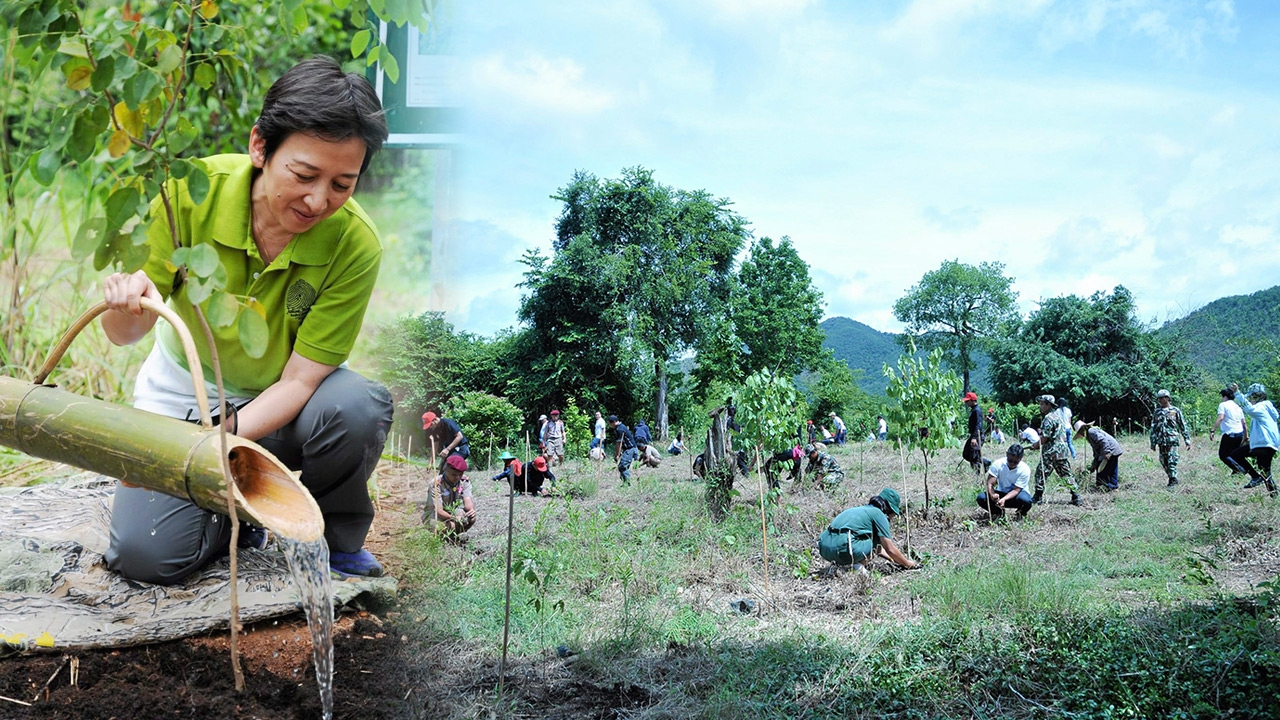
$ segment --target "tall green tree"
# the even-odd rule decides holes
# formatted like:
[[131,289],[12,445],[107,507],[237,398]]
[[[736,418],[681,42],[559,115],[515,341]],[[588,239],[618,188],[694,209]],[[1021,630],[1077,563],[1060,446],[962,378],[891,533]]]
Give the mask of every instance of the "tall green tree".
[[744,374],[766,369],[789,377],[804,370],[817,368],[824,359],[824,334],[819,326],[823,308],[822,294],[812,284],[808,266],[799,256],[789,238],[784,237],[775,245],[772,239],[765,237],[751,244],[749,258],[742,264],[733,287],[731,316],[733,328],[744,349],[741,365]]
[[625,387],[641,374],[653,373],[653,410],[658,436],[668,436],[667,365],[670,360],[699,345],[707,328],[715,326],[704,319],[725,314],[731,286],[733,260],[747,238],[746,221],[731,210],[729,200],[715,198],[703,190],[684,191],[656,182],[651,171],[639,167],[625,169],[620,178],[603,180],[581,171],[553,197],[565,204],[556,226],[555,255],[549,259],[534,252],[524,260],[529,268],[522,286],[530,290],[522,304],[520,319],[535,329],[550,387],[565,391],[576,388],[574,376],[599,367],[598,380],[613,388]]
[[1185,388],[1191,384],[1191,370],[1173,343],[1145,327],[1137,317],[1134,296],[1124,286],[1118,286],[1110,293],[1098,292],[1086,298],[1071,295],[1045,300],[1014,336],[991,347],[991,383],[997,399],[1005,403],[1025,402],[1043,391],[1070,398],[1076,417],[1097,417],[1103,415],[1146,418],[1156,387]]
[[970,390],[970,373],[974,366],[973,354],[1005,324],[1013,324],[1019,320],[1016,306],[1017,294],[1010,288],[1014,279],[1004,276],[1004,264],[996,262],[985,262],[975,267],[955,260],[944,261],[939,269],[926,273],[918,284],[894,304],[894,316],[906,325],[906,333],[898,339],[905,346],[909,342],[927,350],[942,348],[947,363],[962,375],[964,392]]

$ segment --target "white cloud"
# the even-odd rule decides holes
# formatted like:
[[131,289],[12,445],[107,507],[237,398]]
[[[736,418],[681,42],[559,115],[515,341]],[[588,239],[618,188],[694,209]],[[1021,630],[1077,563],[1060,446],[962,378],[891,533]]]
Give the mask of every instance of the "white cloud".
[[468,94],[470,103],[478,102],[486,107],[505,107],[511,113],[539,112],[554,115],[592,115],[613,107],[619,102],[614,92],[589,85],[585,79],[586,69],[573,59],[561,57],[555,58],[535,54],[513,61],[502,52],[477,58],[472,64],[470,75],[472,83]]
[[703,5],[710,9],[717,17],[734,21],[775,21],[800,14],[806,9],[816,4],[817,0],[699,0],[692,5]]
[[1252,250],[1265,248],[1274,249],[1280,240],[1273,226],[1265,225],[1233,225],[1225,225],[1219,230],[1217,240],[1229,250]]

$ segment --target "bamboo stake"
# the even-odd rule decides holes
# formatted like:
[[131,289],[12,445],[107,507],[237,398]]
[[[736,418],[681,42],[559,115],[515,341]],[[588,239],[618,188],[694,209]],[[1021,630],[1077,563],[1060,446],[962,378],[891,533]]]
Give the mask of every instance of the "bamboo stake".
[[770,593],[769,582],[768,537],[765,504],[764,476],[762,470],[760,449],[756,446],[757,471],[760,493],[760,509],[762,528],[762,537],[764,572],[764,594],[761,605],[761,615],[769,602]]
[[908,556],[909,557],[911,541],[910,527],[909,504],[907,500],[907,472],[905,458],[905,448],[899,444],[901,465],[902,467],[903,491],[901,496],[903,500],[903,510],[905,522],[906,540],[906,545]]
[[486,474],[493,470],[493,462],[492,464],[493,457],[492,453],[494,441],[494,437],[490,437],[489,449],[487,457]]
[[[513,541],[513,526],[515,487],[514,473],[511,488],[508,494],[508,518],[506,560],[506,580],[504,608],[504,623],[502,649],[500,664],[498,691],[500,698],[503,692],[505,680],[505,669],[508,653],[510,621],[511,585],[511,560]],[[529,435],[526,431],[525,446],[525,463],[529,463],[530,447]],[[525,473],[529,471],[526,466]]]
[[[215,347],[215,339],[203,311],[197,304],[195,310],[205,336],[207,346],[212,349],[211,356],[220,410],[220,421],[218,425],[220,445],[223,451],[220,455],[220,464],[224,481],[230,491],[226,495],[226,503],[230,524],[231,535],[229,543],[229,601],[230,607],[229,630],[229,648],[232,664],[234,683],[237,692],[244,692],[244,678],[238,643],[239,634],[242,629],[239,618],[238,585],[238,547],[240,530],[235,498],[236,481],[231,472],[228,457],[228,435],[226,427],[228,417],[233,415],[234,411],[227,402],[218,353]],[[193,366],[193,385],[203,385],[203,377],[197,377]],[[235,421],[238,432],[238,417]]]
[[[443,474],[442,467],[438,466],[437,459],[437,453],[436,449],[435,438],[431,436],[430,441],[431,449],[430,453],[431,463],[429,473]],[[431,488],[429,485],[428,490],[428,496],[430,497]]]

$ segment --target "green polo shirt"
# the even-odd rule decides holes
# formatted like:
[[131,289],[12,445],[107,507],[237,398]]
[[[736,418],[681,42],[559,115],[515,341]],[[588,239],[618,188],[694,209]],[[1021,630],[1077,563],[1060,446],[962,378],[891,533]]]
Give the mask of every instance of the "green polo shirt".
[[[265,307],[270,339],[264,356],[256,359],[245,354],[236,327],[212,328],[225,384],[230,395],[251,397],[278,381],[292,352],[324,365],[339,365],[347,359],[359,332],[378,273],[382,251],[376,227],[353,198],[331,216],[304,233],[297,235],[268,267],[264,264],[250,233],[250,189],[255,170],[247,155],[220,155],[204,159],[210,186],[204,203],[193,205],[184,180],[176,181],[171,197],[182,246],[204,243],[215,248],[227,275],[225,290],[243,300],[252,297]],[[174,247],[163,206],[157,198],[152,204],[148,239],[152,251],[144,269],[175,311],[188,325],[199,349],[206,380],[214,381],[206,339],[183,286],[174,293],[175,275],[169,263]],[[188,367],[179,340],[167,323],[161,322],[157,338],[166,354],[184,368]]]

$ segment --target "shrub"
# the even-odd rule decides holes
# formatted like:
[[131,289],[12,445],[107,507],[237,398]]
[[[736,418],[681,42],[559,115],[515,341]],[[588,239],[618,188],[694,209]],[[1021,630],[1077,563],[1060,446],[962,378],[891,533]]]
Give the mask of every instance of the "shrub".
[[521,425],[522,411],[504,398],[478,392],[465,392],[442,406],[443,413],[460,424],[470,444],[472,463],[488,467],[493,464],[491,454],[516,445]]

